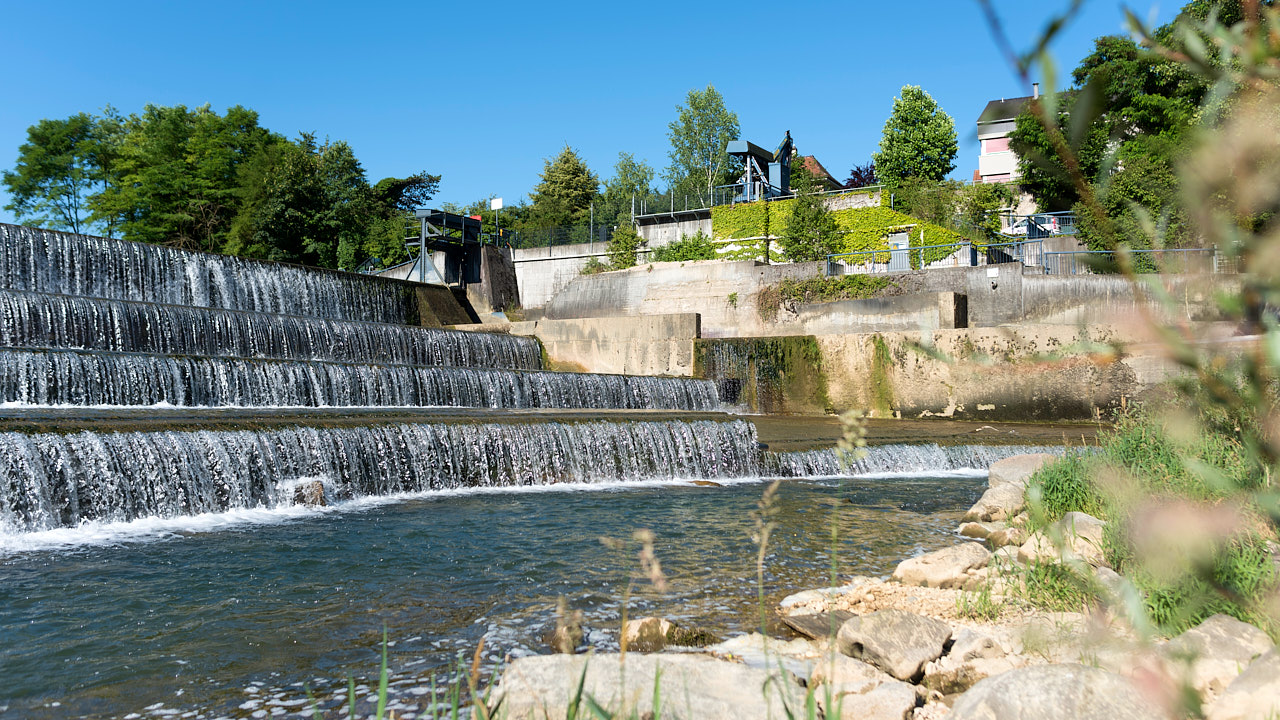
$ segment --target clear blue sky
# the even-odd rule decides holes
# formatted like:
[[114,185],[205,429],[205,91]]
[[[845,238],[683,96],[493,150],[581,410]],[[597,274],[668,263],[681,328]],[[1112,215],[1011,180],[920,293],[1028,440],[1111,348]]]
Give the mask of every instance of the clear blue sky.
[[[788,129],[802,152],[815,155],[840,179],[875,150],[893,99],[903,85],[922,85],[957,122],[961,148],[954,177],[969,179],[978,160],[974,124],[987,100],[1027,95],[995,46],[976,1],[930,0],[887,2],[692,3],[370,2],[6,2],[0,8],[0,165],[11,169],[29,125],[111,105],[128,114],[150,104],[226,107],[238,104],[257,110],[264,126],[293,137],[303,130],[351,143],[371,180],[423,170],[443,175],[439,201],[467,202],[495,193],[512,205],[535,185],[545,160],[569,143],[604,180],[621,151],[631,152],[661,172],[667,161],[667,127],[689,90],[713,83],[739,117],[744,138],[771,149]],[[1052,49],[1066,76],[1099,35],[1123,32],[1122,4],[1116,0],[1093,0]],[[1026,47],[1067,0],[995,0],[1016,42]],[[1129,0],[1136,14],[1163,23],[1175,16],[1181,2]]]

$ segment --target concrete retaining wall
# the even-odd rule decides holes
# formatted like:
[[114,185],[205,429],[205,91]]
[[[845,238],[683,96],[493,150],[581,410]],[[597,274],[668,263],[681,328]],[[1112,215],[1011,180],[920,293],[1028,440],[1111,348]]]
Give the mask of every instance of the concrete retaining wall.
[[542,343],[554,368],[594,372],[651,375],[692,376],[694,368],[693,343],[700,334],[699,316],[695,313],[625,318],[601,318],[561,320],[548,319],[511,324],[509,331],[513,334],[536,336]]
[[[805,279],[821,275],[825,270],[822,262],[768,265],[752,261],[701,261],[681,263],[648,263],[626,270],[569,279],[545,306],[547,317],[564,318],[700,312],[705,337],[737,337],[848,332],[837,323],[806,328],[800,308],[784,308],[775,322],[766,323],[759,315],[757,302],[760,290],[785,278]],[[1136,300],[1129,282],[1116,276],[1089,275],[1061,277],[1041,275],[1038,269],[1010,263],[990,266],[946,268],[885,275],[898,286],[886,294],[885,321],[878,325],[863,317],[854,322],[865,331],[890,331],[903,328],[900,318],[889,318],[888,314],[905,315],[918,310],[918,302],[906,298],[918,294],[952,293],[966,298],[968,327],[986,327],[1025,322],[1054,324],[1105,323],[1132,316],[1139,304],[1152,305],[1142,295]],[[1215,288],[1228,288],[1239,281],[1228,275],[1163,276],[1175,301],[1170,319],[1208,320],[1217,317],[1212,302]],[[931,327],[949,327],[945,321]]]

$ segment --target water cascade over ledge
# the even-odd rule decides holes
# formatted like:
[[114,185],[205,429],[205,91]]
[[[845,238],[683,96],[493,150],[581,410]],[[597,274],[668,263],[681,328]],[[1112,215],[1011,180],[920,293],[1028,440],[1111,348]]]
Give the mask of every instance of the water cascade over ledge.
[[63,348],[123,352],[357,362],[372,362],[440,366],[477,366],[514,369],[542,369],[538,341],[524,337],[306,317],[0,290],[0,345],[8,347]]
[[69,351],[0,349],[0,402],[30,405],[132,406],[164,404],[185,407],[332,407],[441,406],[504,408],[556,408],[710,410],[719,407],[713,383],[696,379],[471,368],[357,364]]
[[290,482],[300,478],[321,478],[335,499],[451,488],[703,478],[755,477],[760,471],[754,426],[742,420],[725,422],[697,421],[486,424],[423,423],[346,428],[287,428],[259,431],[0,433],[0,531],[31,531],[73,526],[90,521],[120,522],[147,517],[169,517],[293,503]]
[[377,277],[181,250],[168,247],[10,225],[0,223],[0,287],[56,294],[343,319],[358,318],[368,322],[413,323],[416,313],[412,284]]

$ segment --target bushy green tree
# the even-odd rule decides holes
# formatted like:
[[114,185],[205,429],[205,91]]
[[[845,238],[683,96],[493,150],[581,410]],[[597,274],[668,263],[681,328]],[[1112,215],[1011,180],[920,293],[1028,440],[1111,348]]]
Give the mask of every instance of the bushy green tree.
[[636,264],[638,251],[642,241],[632,224],[628,223],[617,227],[609,241],[607,248],[610,260],[609,269],[614,270],[629,268]]
[[280,137],[259,126],[257,113],[236,105],[220,116],[206,105],[191,111],[182,105],[171,107],[148,105],[141,114],[125,119],[116,155],[115,179],[89,201],[97,217],[119,218],[121,231],[129,239],[206,251],[219,251],[224,244],[241,200],[240,168],[269,146],[284,142]]
[[838,251],[841,234],[834,218],[827,208],[822,196],[811,189],[798,194],[785,230],[778,241],[786,258],[794,262],[819,260]]
[[547,160],[540,181],[531,194],[531,201],[526,224],[531,227],[545,228],[570,226],[588,223],[592,203],[599,191],[599,179],[571,147],[565,146],[554,160]]
[[876,175],[883,183],[895,185],[911,178],[939,181],[954,169],[958,146],[954,120],[943,111],[929,94],[917,86],[904,86],[899,97],[895,98],[892,111],[885,125],[878,152],[873,155]]
[[653,168],[643,161],[637,161],[632,154],[620,152],[613,170],[613,176],[604,182],[604,191],[600,200],[600,207],[597,213],[597,220],[607,225],[620,227],[631,222],[632,198],[639,202],[650,195],[655,175]]
[[20,148],[15,170],[3,172],[3,180],[12,199],[5,207],[16,215],[19,221],[79,233],[87,230],[90,224],[88,198],[102,185],[103,175],[99,160],[102,150],[96,119],[85,113],[79,113],[64,120],[43,120],[27,129],[28,140]]
[[303,134],[297,142],[276,145],[256,157],[253,166],[246,170],[243,206],[236,219],[227,248],[232,254],[332,268],[337,267],[340,254],[351,260],[357,255],[351,246],[359,246],[365,239],[373,207],[371,192],[362,168],[347,144],[342,142],[318,144],[313,135]]
[[733,181],[736,172],[726,151],[727,142],[739,138],[740,128],[737,115],[727,109],[722,96],[711,84],[704,90],[690,90],[684,105],[677,106],[678,117],[669,124],[670,164],[664,175],[674,196],[697,196],[704,202],[709,202],[714,188]]
[[694,236],[682,235],[680,240],[654,249],[651,255],[651,260],[655,262],[680,262],[713,259],[718,257],[716,246],[704,232],[698,231]]

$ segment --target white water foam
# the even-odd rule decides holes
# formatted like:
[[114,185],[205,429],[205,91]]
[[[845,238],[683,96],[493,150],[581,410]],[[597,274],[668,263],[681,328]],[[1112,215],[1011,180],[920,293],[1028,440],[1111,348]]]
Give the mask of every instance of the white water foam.
[[[123,545],[132,543],[177,540],[190,536],[234,530],[246,527],[278,525],[311,520],[328,515],[366,512],[380,507],[413,501],[492,495],[594,492],[622,492],[675,486],[700,487],[710,482],[717,486],[738,486],[764,483],[779,479],[790,481],[822,481],[852,477],[860,479],[908,479],[915,478],[964,479],[985,477],[986,470],[967,469],[931,472],[906,472],[796,478],[750,477],[704,479],[696,478],[560,483],[539,485],[453,488],[363,497],[336,502],[328,506],[282,505],[269,508],[253,508],[175,517],[150,517],[124,522],[87,522],[75,527],[26,532],[16,532],[0,528],[0,557],[25,553]],[[319,480],[331,489],[332,480],[322,477],[300,477],[283,480],[277,485],[276,496],[287,502],[297,484]]]

